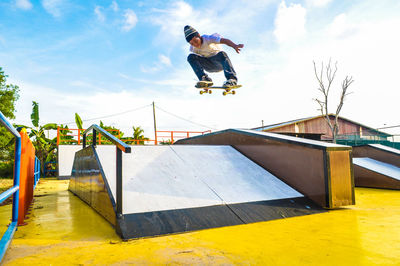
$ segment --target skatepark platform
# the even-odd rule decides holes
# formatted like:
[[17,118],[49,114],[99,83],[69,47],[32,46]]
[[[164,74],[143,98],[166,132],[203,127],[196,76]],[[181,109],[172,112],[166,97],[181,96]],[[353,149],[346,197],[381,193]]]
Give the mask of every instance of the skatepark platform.
[[353,156],[355,184],[356,186],[365,187],[377,188],[396,189],[400,189],[400,150],[378,144],[370,144],[361,146],[353,147]]
[[[27,225],[19,227],[11,244],[3,260],[2,265],[148,265],[297,265],[328,265],[332,266],[345,265],[394,265],[399,262],[400,255],[399,242],[400,190],[364,188],[355,188],[357,205],[347,207],[341,210],[329,211],[315,215],[305,215],[292,218],[234,226],[230,226],[151,238],[143,238],[132,241],[123,241],[116,233],[114,229],[105,219],[79,198],[68,191],[69,180],[58,180],[42,178],[36,188],[31,213],[27,221]],[[5,228],[9,221],[8,217],[11,210],[11,204],[0,207],[0,221]]]
[[[328,208],[346,204],[354,204],[354,189],[351,170],[334,169],[332,162],[327,170],[328,161],[320,142],[306,143],[309,149],[319,151],[309,160],[323,163],[316,168],[310,165],[306,167],[313,169],[306,183],[315,184],[318,174],[323,181],[328,171],[332,181],[338,171],[342,173],[341,187],[336,184],[328,186],[324,183],[324,188],[329,188],[328,195],[323,195],[323,205],[307,196],[298,189],[288,183],[286,179],[275,175],[232,145],[194,145],[190,144],[180,145],[144,146],[138,145],[130,146],[116,142],[118,146],[108,145],[88,146],[76,152],[69,189],[98,212],[114,226],[118,234],[124,239],[152,236],[249,223],[323,212]],[[286,165],[301,179],[303,161],[293,161]],[[350,164],[349,147],[337,145],[330,148],[337,148],[349,156],[344,156],[345,166]],[[290,140],[284,138],[284,143],[299,146],[297,137]],[[283,161],[293,159],[276,154]],[[98,127],[92,126],[85,133],[92,129],[100,132]],[[257,138],[263,138],[262,133],[257,132]],[[299,151],[296,156],[305,157]],[[336,191],[338,187],[345,193]],[[306,184],[305,187],[311,187],[311,184]]]

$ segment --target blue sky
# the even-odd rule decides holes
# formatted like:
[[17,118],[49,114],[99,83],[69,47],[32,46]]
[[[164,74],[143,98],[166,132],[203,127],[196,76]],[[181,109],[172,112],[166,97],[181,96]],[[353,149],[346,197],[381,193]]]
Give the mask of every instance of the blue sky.
[[[40,103],[41,123],[53,122],[66,123],[74,121],[74,113],[78,112],[84,120],[120,113],[124,114],[101,119],[106,123],[120,128],[129,134],[132,125],[144,127],[146,135],[153,136],[151,102],[156,102],[157,122],[159,130],[193,130],[222,129],[230,127],[252,127],[275,123],[319,114],[318,106],[312,99],[319,96],[312,61],[326,62],[331,58],[338,63],[337,83],[333,87],[330,111],[335,111],[341,82],[347,74],[354,77],[355,82],[349,89],[352,93],[347,99],[340,115],[376,128],[400,124],[398,102],[399,97],[398,70],[400,39],[398,32],[400,25],[400,2],[395,0],[356,0],[352,1],[318,0],[289,1],[275,0],[151,1],[95,0],[2,0],[0,4],[0,65],[9,77],[9,82],[20,86],[21,97],[17,105],[17,123],[29,124],[32,99]],[[243,87],[234,96],[224,97],[218,93],[200,96],[194,86],[195,76],[186,60],[189,48],[183,36],[183,28],[187,23],[203,34],[211,34],[215,32],[245,46],[240,55],[228,47],[224,47],[231,59]],[[218,85],[224,81],[222,73],[210,75]],[[86,127],[100,120],[84,121]],[[393,133],[400,134],[398,127]]]

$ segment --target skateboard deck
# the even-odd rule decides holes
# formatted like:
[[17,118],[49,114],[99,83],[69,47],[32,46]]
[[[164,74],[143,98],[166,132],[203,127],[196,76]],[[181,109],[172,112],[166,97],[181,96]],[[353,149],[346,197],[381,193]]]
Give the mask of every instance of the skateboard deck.
[[221,86],[217,86],[201,87],[197,87],[196,85],[196,88],[201,89],[200,94],[208,93],[211,94],[213,89],[219,89],[224,90],[222,93],[224,96],[228,94],[232,94],[233,96],[236,92],[235,93],[235,89],[242,87],[242,85],[237,85],[233,86],[229,86],[225,87]]

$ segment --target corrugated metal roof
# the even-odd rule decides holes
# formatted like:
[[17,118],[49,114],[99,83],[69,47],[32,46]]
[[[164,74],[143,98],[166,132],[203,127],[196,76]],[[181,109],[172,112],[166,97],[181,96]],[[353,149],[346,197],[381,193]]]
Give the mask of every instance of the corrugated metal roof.
[[[280,123],[268,125],[261,127],[252,128],[252,130],[262,131],[274,129],[285,126],[293,124],[300,122],[305,122],[303,121],[311,120],[323,117],[324,116],[320,115],[318,116],[310,117],[298,119]],[[339,116],[339,118],[358,125],[376,132],[378,132],[383,135],[387,136],[391,136],[390,134],[383,132],[382,132],[378,130],[351,120],[343,117]],[[334,116],[333,114],[329,114],[329,116]]]
[[308,117],[310,118],[305,118],[293,120],[285,122],[269,125],[268,125],[261,127],[253,128],[252,130],[262,131],[276,128],[292,124],[306,120],[312,119],[317,117]]

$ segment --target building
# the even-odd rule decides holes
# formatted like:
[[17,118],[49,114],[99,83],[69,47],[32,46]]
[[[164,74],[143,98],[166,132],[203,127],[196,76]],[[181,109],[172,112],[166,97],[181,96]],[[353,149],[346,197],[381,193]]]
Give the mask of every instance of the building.
[[[309,117],[265,126],[254,128],[254,130],[277,133],[311,139],[329,141],[333,139],[331,130],[326,121],[324,116],[320,115],[320,116]],[[390,140],[391,135],[370,127],[366,126],[343,117],[339,117],[338,120],[339,126],[339,130],[337,138],[339,144],[340,143],[352,145],[351,143],[344,143],[347,142],[359,142],[359,143],[372,141],[373,142],[385,142]],[[332,123],[334,123],[334,115],[330,113],[329,117]]]

